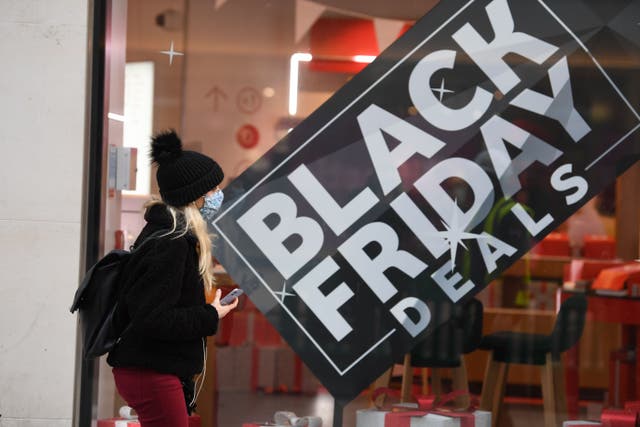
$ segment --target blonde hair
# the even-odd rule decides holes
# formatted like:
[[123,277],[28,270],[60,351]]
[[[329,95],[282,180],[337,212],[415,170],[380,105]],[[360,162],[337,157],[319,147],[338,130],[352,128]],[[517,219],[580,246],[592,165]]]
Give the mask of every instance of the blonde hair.
[[[212,239],[213,235],[209,234],[206,224],[194,202],[188,205],[178,208],[165,204],[160,199],[154,198],[145,204],[145,208],[160,204],[163,204],[172,217],[173,223],[172,229],[168,231],[166,235],[178,233],[174,238],[182,237],[190,231],[196,238],[198,242],[197,249],[199,259],[198,263],[199,267],[199,273],[203,280],[206,292],[210,292],[215,284],[214,280],[211,247]],[[184,219],[184,229],[178,231],[178,214],[181,213]]]

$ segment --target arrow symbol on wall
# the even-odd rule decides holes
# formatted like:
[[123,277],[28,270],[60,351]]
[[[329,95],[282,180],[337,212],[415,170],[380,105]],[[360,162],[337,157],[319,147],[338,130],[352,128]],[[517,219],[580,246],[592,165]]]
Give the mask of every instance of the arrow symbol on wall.
[[217,112],[219,107],[219,103],[220,99],[225,100],[227,99],[227,94],[223,91],[217,86],[213,86],[205,95],[205,98],[208,98],[213,97],[213,108],[214,112]]

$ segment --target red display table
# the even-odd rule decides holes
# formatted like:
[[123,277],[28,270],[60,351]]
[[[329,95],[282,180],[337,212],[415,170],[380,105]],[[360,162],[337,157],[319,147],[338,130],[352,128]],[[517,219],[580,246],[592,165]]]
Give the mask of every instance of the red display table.
[[[589,293],[586,320],[620,324],[622,328],[623,347],[628,348],[636,348],[635,379],[634,395],[636,400],[640,400],[640,353],[639,349],[640,339],[640,298],[634,297],[604,295]],[[579,344],[566,352],[565,363],[565,376],[569,417],[574,420],[578,413],[579,363]],[[572,295],[575,292],[560,289],[558,294],[560,302]]]

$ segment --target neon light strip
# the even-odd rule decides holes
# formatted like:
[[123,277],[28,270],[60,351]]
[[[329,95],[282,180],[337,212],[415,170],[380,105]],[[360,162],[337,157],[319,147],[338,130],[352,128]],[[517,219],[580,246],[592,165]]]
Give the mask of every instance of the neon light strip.
[[[290,71],[289,94],[289,115],[294,116],[297,114],[298,100],[299,70],[299,66],[300,62],[310,62],[312,59],[312,55],[308,53],[294,53],[290,59]],[[377,57],[372,55],[355,55],[350,59],[354,62],[359,63],[371,63]]]
[[298,102],[298,94],[299,72],[299,62],[308,62],[312,60],[312,55],[308,53],[294,53],[290,59],[290,72],[289,95],[289,115],[295,116],[297,112]]
[[377,56],[369,55],[356,55],[352,57],[352,61],[359,63],[371,63],[376,57]]
[[108,113],[107,117],[112,120],[119,121],[124,123],[125,121],[125,116],[123,115],[118,114],[114,113]]

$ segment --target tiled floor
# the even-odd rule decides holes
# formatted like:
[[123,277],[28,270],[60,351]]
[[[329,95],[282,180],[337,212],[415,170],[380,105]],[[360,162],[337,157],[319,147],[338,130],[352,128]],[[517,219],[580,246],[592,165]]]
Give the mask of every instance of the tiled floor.
[[[369,402],[367,396],[360,396],[345,407],[342,426],[333,426],[333,399],[327,392],[321,392],[314,396],[304,396],[289,394],[271,394],[243,392],[227,392],[219,396],[218,427],[241,427],[244,422],[255,421],[272,421],[274,413],[279,410],[284,410],[293,412],[300,416],[313,415],[321,417],[323,421],[323,427],[355,427],[355,413],[357,409],[368,407]],[[543,427],[543,414],[541,405],[521,404],[505,404],[505,416],[501,418],[500,427]]]

